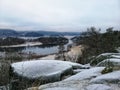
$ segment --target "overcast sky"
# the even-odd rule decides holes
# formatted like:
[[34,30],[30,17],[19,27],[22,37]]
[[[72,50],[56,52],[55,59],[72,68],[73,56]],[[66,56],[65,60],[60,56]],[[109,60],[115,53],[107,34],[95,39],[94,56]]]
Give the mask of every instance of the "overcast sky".
[[0,28],[10,28],[18,30],[39,30],[66,31],[77,31],[86,30],[86,28],[93,26],[102,28],[104,29],[108,27],[114,27],[119,30],[120,26],[120,0],[0,0]]

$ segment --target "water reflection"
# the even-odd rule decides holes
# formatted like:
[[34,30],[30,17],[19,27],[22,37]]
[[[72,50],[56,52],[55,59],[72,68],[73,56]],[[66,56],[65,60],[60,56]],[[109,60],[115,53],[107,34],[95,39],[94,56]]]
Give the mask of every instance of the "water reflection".
[[[4,48],[0,48],[0,52],[18,52],[29,53],[29,52],[43,55],[46,54],[50,54],[59,52],[58,51],[58,45],[52,44],[48,44],[46,45],[41,45],[31,46],[17,47]],[[69,39],[68,37],[69,41],[68,43],[63,46],[65,46],[65,50],[67,50],[67,45],[72,43],[71,39],[70,41],[70,36]]]
[[27,52],[28,49],[31,50],[31,48],[33,52],[35,50],[33,49],[37,49],[35,48],[40,49],[51,48],[59,46],[57,45],[51,44],[53,45],[41,45],[31,46],[17,47],[11,47],[7,48],[9,47],[0,48],[0,52]]
[[0,48],[0,52],[19,52],[26,48],[27,47],[12,47],[8,48]]

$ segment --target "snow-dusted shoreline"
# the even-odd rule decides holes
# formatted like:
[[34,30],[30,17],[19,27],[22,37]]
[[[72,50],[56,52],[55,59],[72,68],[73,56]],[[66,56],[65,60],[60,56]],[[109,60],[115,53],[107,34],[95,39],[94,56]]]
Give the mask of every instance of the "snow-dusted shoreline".
[[0,46],[1,48],[5,48],[18,47],[24,47],[31,46],[42,45],[42,43],[40,42],[27,42],[27,43],[16,45],[12,45],[4,46]]

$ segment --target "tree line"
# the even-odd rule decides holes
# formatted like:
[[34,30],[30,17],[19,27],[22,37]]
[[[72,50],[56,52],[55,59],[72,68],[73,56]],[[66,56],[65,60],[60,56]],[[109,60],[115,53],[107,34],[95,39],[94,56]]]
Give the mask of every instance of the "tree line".
[[82,63],[86,63],[90,61],[88,59],[93,56],[96,56],[102,53],[113,52],[117,52],[117,49],[120,45],[120,31],[118,30],[114,30],[113,27],[108,28],[105,33],[101,33],[101,29],[97,29],[94,27],[90,27],[92,28],[88,28],[87,31],[82,33],[75,41],[76,44],[78,45],[82,45],[86,46],[86,48],[83,52],[83,56],[79,58],[83,60],[79,60],[78,60],[80,64],[82,62],[80,61],[85,61]]
[[0,46],[9,45],[16,45],[25,43],[25,41],[26,40],[15,37],[8,37],[4,38],[0,38]]

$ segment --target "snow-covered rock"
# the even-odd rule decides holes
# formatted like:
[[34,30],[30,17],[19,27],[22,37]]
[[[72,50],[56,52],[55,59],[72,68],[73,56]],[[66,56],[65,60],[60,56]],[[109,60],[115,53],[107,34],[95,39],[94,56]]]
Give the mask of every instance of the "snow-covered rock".
[[95,78],[90,81],[92,83],[107,83],[105,82],[109,83],[109,82],[117,84],[119,81],[120,83],[120,71],[115,71],[113,72],[99,76]]
[[91,66],[85,65],[84,65],[72,62],[66,61],[64,62],[72,66],[73,69],[89,69],[90,67]]
[[73,69],[73,74],[76,74],[81,72],[87,69],[75,69],[74,71]]
[[114,64],[115,65],[119,65],[120,67],[120,59],[112,58],[108,59],[106,59],[103,61],[97,64],[99,65],[96,66],[103,66],[108,62],[110,62]]
[[99,75],[101,75],[101,73],[100,72],[105,68],[103,67],[94,67],[96,68],[92,68],[87,70],[81,71],[81,72],[66,79],[62,81],[48,84],[43,85],[39,87],[39,90],[87,90],[85,88],[89,83],[89,78],[91,78],[95,76],[95,77]]
[[99,55],[98,56],[98,57],[103,56],[109,56],[113,55],[120,56],[120,53],[103,53]]
[[13,72],[19,76],[24,77],[30,79],[39,79],[37,78],[44,80],[46,80],[50,82],[53,81],[57,81],[61,79],[62,75],[68,74],[72,74],[73,72],[73,68],[88,68],[87,66],[79,64],[66,61],[52,60],[35,60],[31,61],[26,61],[15,63],[14,63],[11,65],[13,69]]
[[[101,72],[104,68],[105,67],[96,67],[86,70],[81,71],[81,72],[66,79],[58,82],[45,84],[38,87],[38,90],[120,90],[120,88],[118,84],[118,82],[120,79],[120,71],[117,71],[110,73],[102,75]],[[27,89],[30,90],[34,90],[31,88]],[[114,81],[114,83],[109,83],[113,81]],[[105,83],[100,83],[103,82],[106,81]],[[116,81],[117,79],[117,83]]]
[[85,90],[113,90],[110,86],[102,84],[94,84],[87,86]]
[[111,55],[111,57],[120,59],[120,55]]
[[108,63],[113,65],[113,67],[120,67],[120,59],[116,58],[109,58],[111,59],[106,59],[96,65],[99,66],[104,66],[108,65]]
[[39,89],[40,90],[86,90],[84,88],[88,83],[87,79],[86,81],[82,81],[76,80],[74,81],[62,81],[48,84],[40,86]]
[[120,59],[120,53],[105,53],[101,54],[93,58],[90,63],[92,64],[90,65],[96,65],[106,59],[117,58],[115,59]]
[[99,75],[101,75],[101,71],[105,68],[103,67],[96,67],[82,71],[79,73],[68,78],[63,81],[79,80],[90,79],[90,78],[95,77]]
[[[38,90],[119,90],[119,87],[116,86],[114,87],[110,85],[111,86],[104,84],[89,84],[89,81],[87,80],[82,81],[78,80],[75,80],[71,81],[62,81],[53,83],[47,84],[40,86]],[[34,90],[32,89],[27,89],[30,90]]]

